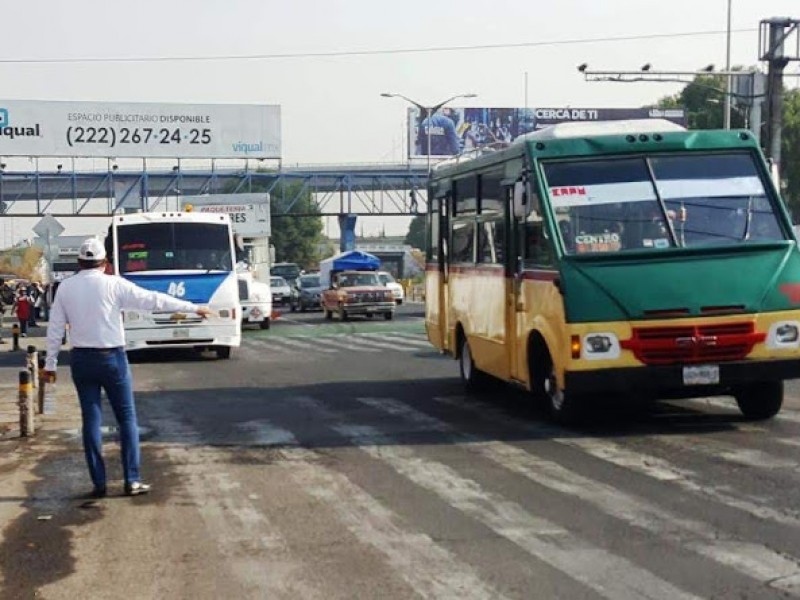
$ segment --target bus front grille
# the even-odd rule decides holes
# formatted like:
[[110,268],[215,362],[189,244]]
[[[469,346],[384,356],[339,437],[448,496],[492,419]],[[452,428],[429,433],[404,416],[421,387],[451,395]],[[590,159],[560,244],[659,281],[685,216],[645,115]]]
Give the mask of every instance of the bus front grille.
[[633,335],[630,339],[621,341],[621,347],[631,351],[640,362],[650,365],[662,365],[680,363],[724,362],[744,359],[751,351],[756,343],[763,342],[766,337],[765,333],[755,331],[755,324],[751,322],[659,327],[638,327],[633,329]]

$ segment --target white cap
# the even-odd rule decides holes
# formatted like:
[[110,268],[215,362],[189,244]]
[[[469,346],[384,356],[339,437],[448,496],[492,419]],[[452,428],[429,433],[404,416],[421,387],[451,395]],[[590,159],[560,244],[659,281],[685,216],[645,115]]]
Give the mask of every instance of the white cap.
[[103,244],[96,238],[89,238],[83,242],[80,248],[78,257],[80,260],[93,261],[98,261],[106,258],[106,252]]

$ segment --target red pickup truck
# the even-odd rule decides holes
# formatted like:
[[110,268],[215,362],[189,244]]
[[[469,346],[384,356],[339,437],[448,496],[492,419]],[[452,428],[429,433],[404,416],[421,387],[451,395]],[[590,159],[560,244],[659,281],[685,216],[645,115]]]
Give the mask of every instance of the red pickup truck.
[[332,319],[335,312],[340,320],[345,321],[352,315],[364,315],[371,319],[376,314],[382,314],[387,321],[393,319],[396,306],[391,291],[382,284],[376,272],[366,271],[343,271],[332,274],[331,279],[331,287],[322,293],[321,302],[325,319]]

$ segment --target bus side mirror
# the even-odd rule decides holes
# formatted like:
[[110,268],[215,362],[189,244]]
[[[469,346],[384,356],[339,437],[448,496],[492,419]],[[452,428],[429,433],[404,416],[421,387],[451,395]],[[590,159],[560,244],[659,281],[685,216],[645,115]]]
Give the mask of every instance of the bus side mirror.
[[513,212],[514,217],[521,219],[526,218],[530,211],[526,190],[526,186],[524,181],[518,181],[514,183],[512,200]]

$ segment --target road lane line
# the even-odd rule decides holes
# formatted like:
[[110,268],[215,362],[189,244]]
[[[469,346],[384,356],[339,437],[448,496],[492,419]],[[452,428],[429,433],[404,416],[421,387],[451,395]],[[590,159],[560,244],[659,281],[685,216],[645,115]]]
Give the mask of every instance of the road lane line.
[[[672,600],[683,598],[697,598],[633,563],[580,539],[558,525],[529,513],[521,506],[483,488],[475,481],[462,477],[453,469],[441,463],[425,459],[419,453],[372,427],[343,423],[331,427],[356,445],[370,456],[385,463],[415,484],[434,493],[451,506],[476,520],[536,558],[588,587],[603,597],[616,599],[641,598]],[[311,413],[342,422],[342,415],[330,410],[321,403],[310,398],[292,401],[305,404]]]
[[800,516],[794,512],[790,514],[771,508],[769,499],[763,497],[734,495],[729,487],[707,483],[708,478],[693,470],[677,466],[666,460],[640,450],[631,450],[614,441],[594,438],[570,437],[571,431],[551,425],[526,423],[510,417],[497,407],[462,396],[454,397],[436,397],[434,400],[477,415],[505,427],[512,427],[540,437],[549,439],[557,443],[575,448],[596,458],[655,480],[670,483],[694,494],[704,496],[725,506],[739,510],[758,518],[800,528]]
[[610,516],[668,540],[680,547],[684,547],[764,583],[776,582],[775,588],[800,595],[800,588],[793,588],[789,578],[800,577],[800,567],[798,563],[761,544],[727,538],[705,522],[683,517],[644,499],[637,498],[618,489],[572,471],[552,461],[538,458],[517,446],[461,433],[453,426],[393,399],[356,398],[362,403],[411,423],[419,428],[444,434],[458,443],[503,467],[549,489],[580,499]]
[[465,564],[422,532],[409,531],[409,524],[342,474],[319,464],[319,454],[299,446],[293,434],[266,421],[250,421],[245,426],[258,440],[270,440],[277,444],[292,446],[281,451],[289,460],[280,464],[303,491],[323,502],[334,512],[340,523],[362,543],[376,549],[384,555],[390,567],[423,598],[451,600],[497,598],[502,600],[503,596],[490,585],[482,581],[471,566]]

